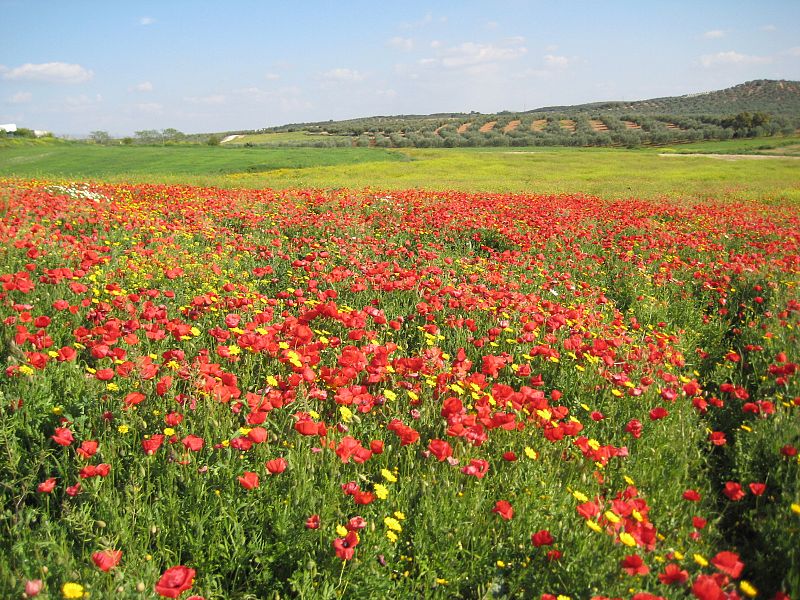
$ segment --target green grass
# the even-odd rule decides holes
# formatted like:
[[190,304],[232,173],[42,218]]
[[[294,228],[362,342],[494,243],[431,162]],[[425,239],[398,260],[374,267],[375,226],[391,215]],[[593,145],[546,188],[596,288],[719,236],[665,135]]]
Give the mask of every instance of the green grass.
[[165,180],[178,175],[183,181],[198,175],[221,176],[232,173],[262,172],[278,169],[301,169],[313,166],[334,166],[367,161],[374,162],[403,160],[403,156],[385,151],[356,148],[342,148],[335,151],[313,148],[252,149],[248,148],[223,148],[203,146],[139,147],[75,144],[71,145],[20,145],[13,147],[0,147],[0,174],[27,177],[90,178],[133,178],[144,176],[153,181]]
[[738,139],[719,141],[708,141],[679,145],[674,145],[651,149],[651,151],[662,152],[691,153],[749,154],[777,154],[791,156],[800,156],[800,136],[795,135],[791,136],[779,136],[767,138],[758,138]]
[[[0,145],[0,176],[70,179],[95,179],[149,183],[184,183],[207,186],[287,188],[291,187],[400,189],[415,188],[446,190],[549,193],[582,193],[606,197],[723,198],[764,201],[800,201],[800,181],[797,160],[727,161],[702,158],[676,159],[657,155],[670,149],[539,148],[445,149],[416,149],[388,150],[369,148],[248,148],[189,146],[163,147],[106,147],[78,144],[52,143]],[[678,147],[681,152],[740,152],[780,141],[769,139],[689,144]]]

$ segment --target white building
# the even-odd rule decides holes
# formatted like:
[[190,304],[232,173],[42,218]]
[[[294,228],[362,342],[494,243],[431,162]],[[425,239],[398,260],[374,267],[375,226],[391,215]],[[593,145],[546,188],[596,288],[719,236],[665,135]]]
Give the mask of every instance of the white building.
[[0,131],[3,131],[7,133],[13,133],[17,131],[17,127],[16,124],[0,124]]

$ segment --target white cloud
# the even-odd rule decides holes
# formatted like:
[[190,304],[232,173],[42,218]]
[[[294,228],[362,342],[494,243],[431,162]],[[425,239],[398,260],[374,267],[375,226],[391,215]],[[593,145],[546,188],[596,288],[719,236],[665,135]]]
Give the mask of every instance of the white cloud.
[[14,94],[9,98],[9,102],[16,104],[22,104],[30,102],[32,98],[32,94],[29,92],[19,92]]
[[50,62],[37,64],[27,63],[18,67],[8,70],[3,73],[3,78],[10,80],[23,80],[73,84],[86,82],[93,77],[93,72],[80,65],[60,62]]
[[771,62],[772,58],[751,55],[747,55],[732,51],[727,51],[708,55],[701,56],[700,61],[703,66],[707,68],[722,65],[742,65],[765,64]]
[[761,31],[768,32],[772,32],[777,31],[778,28],[774,25],[772,24],[768,24],[761,27],[760,28]]
[[430,42],[430,47],[434,49],[435,49],[439,48],[443,46],[443,43],[441,41],[437,40],[434,40]]
[[703,37],[707,39],[719,39],[725,36],[725,32],[722,30],[710,30],[703,33]]
[[518,37],[506,40],[501,44],[467,42],[444,49],[438,58],[425,58],[419,61],[420,65],[427,66],[439,64],[445,68],[454,69],[491,64],[503,61],[513,60],[523,56],[527,53],[527,49],[523,44],[525,39]]
[[132,86],[131,91],[144,92],[151,92],[154,88],[152,83],[148,81],[145,81]]
[[800,46],[796,46],[791,48],[790,48],[783,52],[781,53],[790,56],[796,57],[800,57]]
[[141,17],[139,20],[139,24],[143,26],[147,26],[156,23],[155,19],[151,17],[145,16],[146,17]]
[[488,29],[493,30],[497,29],[499,27],[499,23],[497,21],[491,20],[485,23],[485,27]]
[[275,73],[270,72],[265,74],[264,78],[269,81],[272,81],[280,79],[280,75]]
[[344,82],[349,82],[349,83],[362,81],[365,79],[365,75],[356,70],[345,68],[334,68],[324,73],[323,77],[329,81]]
[[382,98],[391,99],[397,97],[397,92],[393,89],[387,89],[383,90],[376,90],[376,95]]
[[554,55],[552,54],[548,54],[543,57],[545,63],[548,67],[559,68],[566,68],[570,65],[571,59],[565,56]]
[[405,51],[411,51],[414,47],[414,40],[411,38],[405,38],[401,36],[396,36],[388,40],[387,44],[391,47],[399,49]]

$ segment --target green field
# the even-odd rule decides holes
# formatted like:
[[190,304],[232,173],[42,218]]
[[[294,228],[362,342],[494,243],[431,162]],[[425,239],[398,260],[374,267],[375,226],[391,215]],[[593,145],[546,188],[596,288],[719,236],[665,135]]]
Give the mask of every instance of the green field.
[[800,166],[796,158],[723,160],[701,157],[673,158],[658,155],[671,152],[739,153],[770,152],[798,142],[798,138],[786,138],[688,144],[669,148],[619,149],[597,148],[535,148],[401,149],[391,150],[368,148],[260,148],[189,146],[146,147],[100,146],[62,142],[0,145],[0,176],[59,179],[95,179],[111,181],[179,183],[225,187],[287,187],[400,189],[415,188],[445,190],[553,193],[582,193],[607,197],[708,197],[769,201],[800,201]]

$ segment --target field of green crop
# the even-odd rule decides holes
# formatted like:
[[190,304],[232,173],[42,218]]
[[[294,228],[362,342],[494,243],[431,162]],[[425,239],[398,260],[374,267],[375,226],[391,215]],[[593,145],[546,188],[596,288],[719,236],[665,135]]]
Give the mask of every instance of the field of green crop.
[[[723,161],[704,157],[671,158],[658,155],[667,152],[754,152],[756,142],[729,141],[656,149],[540,148],[403,149],[391,150],[368,148],[257,148],[186,146],[163,147],[108,147],[68,144],[0,145],[0,176],[6,176],[149,183],[185,183],[223,187],[275,188],[282,189],[294,187],[398,189],[413,188],[488,192],[579,193],[618,198],[631,197],[714,198],[785,202],[800,202],[800,167],[796,159],[742,160]],[[775,148],[782,140],[760,140],[759,145]]]

